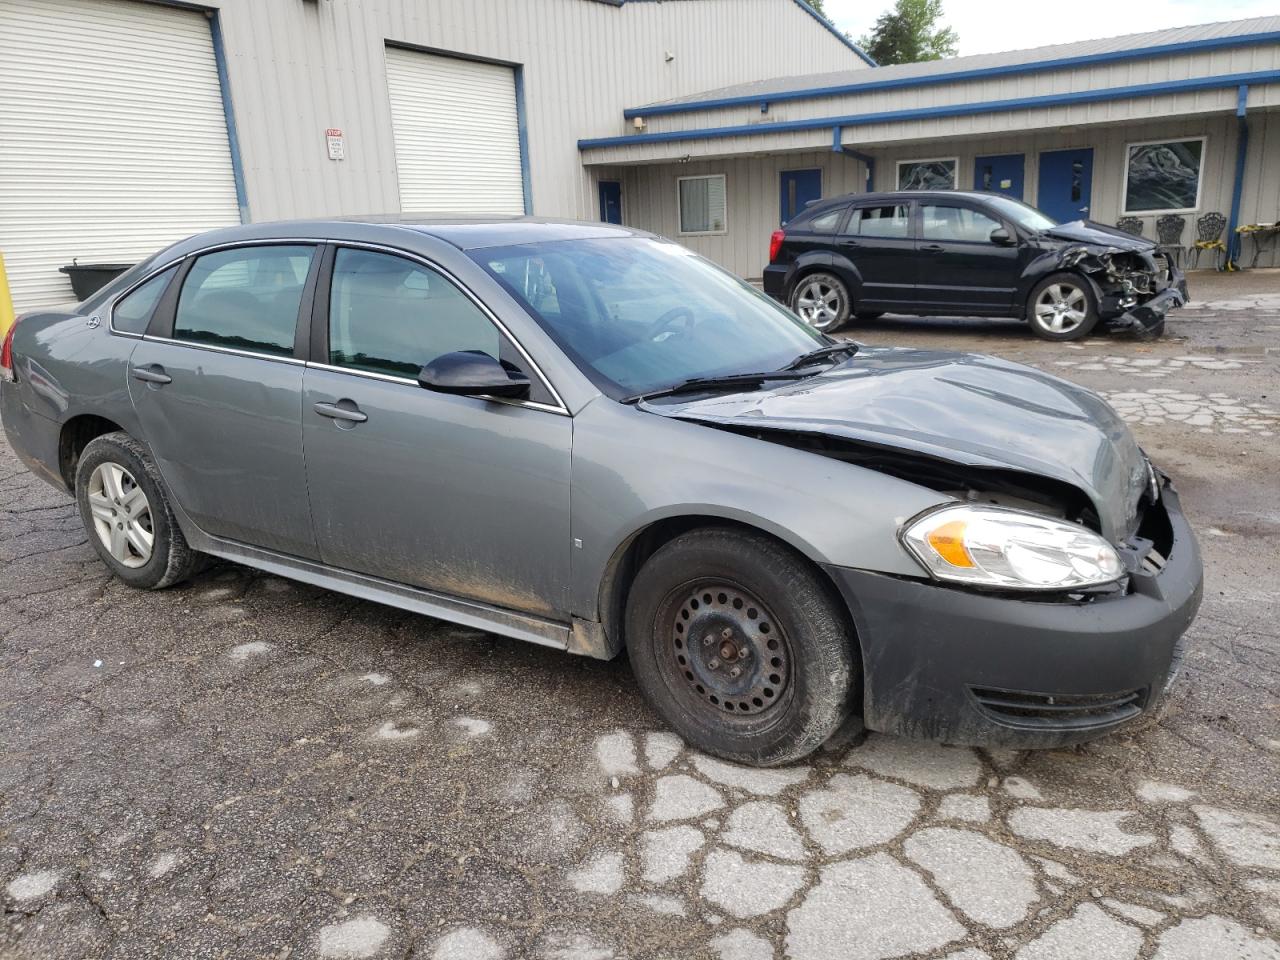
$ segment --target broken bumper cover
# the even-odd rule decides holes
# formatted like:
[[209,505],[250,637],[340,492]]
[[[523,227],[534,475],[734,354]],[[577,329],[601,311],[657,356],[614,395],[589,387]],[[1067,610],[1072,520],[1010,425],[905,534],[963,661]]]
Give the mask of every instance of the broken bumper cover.
[[1141,339],[1155,338],[1162,330],[1165,316],[1169,310],[1185,305],[1188,298],[1185,280],[1180,280],[1178,284],[1169,286],[1144,303],[1134,306],[1108,321],[1112,329],[1130,332]]
[[1162,499],[1174,536],[1167,563],[1158,574],[1134,574],[1129,592],[1078,602],[1045,598],[1027,599],[960,589],[840,567],[828,567],[850,609],[857,629],[864,659],[864,722],[873,730],[970,746],[1053,747],[1084,741],[1123,726],[1156,708],[1182,660],[1181,640],[1200,605],[1203,580],[1200,552],[1173,490],[1166,485]]

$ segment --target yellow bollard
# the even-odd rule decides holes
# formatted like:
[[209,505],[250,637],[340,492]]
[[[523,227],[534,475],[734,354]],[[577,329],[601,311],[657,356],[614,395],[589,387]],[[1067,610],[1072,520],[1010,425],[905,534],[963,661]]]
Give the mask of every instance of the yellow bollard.
[[5,336],[15,320],[15,313],[4,264],[3,254],[0,252],[0,339]]

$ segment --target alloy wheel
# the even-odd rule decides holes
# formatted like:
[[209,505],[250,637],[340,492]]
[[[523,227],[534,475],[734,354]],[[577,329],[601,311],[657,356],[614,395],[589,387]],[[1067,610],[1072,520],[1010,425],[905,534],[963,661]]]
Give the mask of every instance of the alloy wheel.
[[89,478],[87,494],[95,532],[111,556],[125,567],[136,568],[144,566],[151,558],[154,546],[154,529],[151,505],[144,491],[130,472],[118,463],[104,462],[95,468]]
[[840,291],[830,284],[815,279],[806,282],[800,287],[796,297],[796,312],[815,329],[826,330],[834,326],[840,314],[842,304]]
[[1037,320],[1043,328],[1054,333],[1068,333],[1078,328],[1085,322],[1088,312],[1088,302],[1085,292],[1082,288],[1066,282],[1059,282],[1048,285],[1041,293],[1034,305],[1034,312]]

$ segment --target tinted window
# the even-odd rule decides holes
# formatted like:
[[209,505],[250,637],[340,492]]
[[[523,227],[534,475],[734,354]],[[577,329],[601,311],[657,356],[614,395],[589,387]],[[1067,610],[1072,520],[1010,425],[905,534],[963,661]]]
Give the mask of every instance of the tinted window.
[[185,280],[178,304],[173,335],[179,339],[278,355],[292,355],[300,301],[314,250],[311,246],[251,246],[208,254],[198,258]]
[[141,334],[145,332],[155,308],[168,283],[177,267],[171,267],[147,281],[116,303],[113,309],[111,322],[114,329],[120,332]]
[[808,222],[801,225],[799,229],[822,233],[831,233],[835,231],[846,208],[837,208],[837,209],[818,215]]
[[892,204],[880,206],[860,208],[850,220],[846,232],[869,237],[906,238],[910,236],[908,204]]
[[480,351],[500,360],[500,331],[472,300],[436,271],[397,256],[352,249],[338,249],[335,260],[329,309],[330,364],[415,379],[423,366],[445,353],[468,350]]
[[990,242],[990,234],[994,230],[1003,226],[1000,222],[978,211],[963,207],[931,204],[921,204],[922,238],[933,240],[977,242]]

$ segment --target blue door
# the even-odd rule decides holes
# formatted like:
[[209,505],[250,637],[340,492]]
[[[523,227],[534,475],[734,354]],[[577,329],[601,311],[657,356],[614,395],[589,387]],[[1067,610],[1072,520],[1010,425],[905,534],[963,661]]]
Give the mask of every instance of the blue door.
[[1039,209],[1058,222],[1062,223],[1089,218],[1093,154],[1092,148],[1054,151],[1041,153],[1039,163],[1039,181],[1037,205]]
[[601,222],[622,225],[621,209],[621,184],[617,181],[599,181],[600,218]]
[[979,157],[975,159],[974,189],[983,192],[1000,193],[1018,200],[1023,199],[1024,181],[1024,154]]
[[781,172],[781,199],[780,224],[785,225],[805,208],[807,204],[822,197],[821,169],[808,169]]

